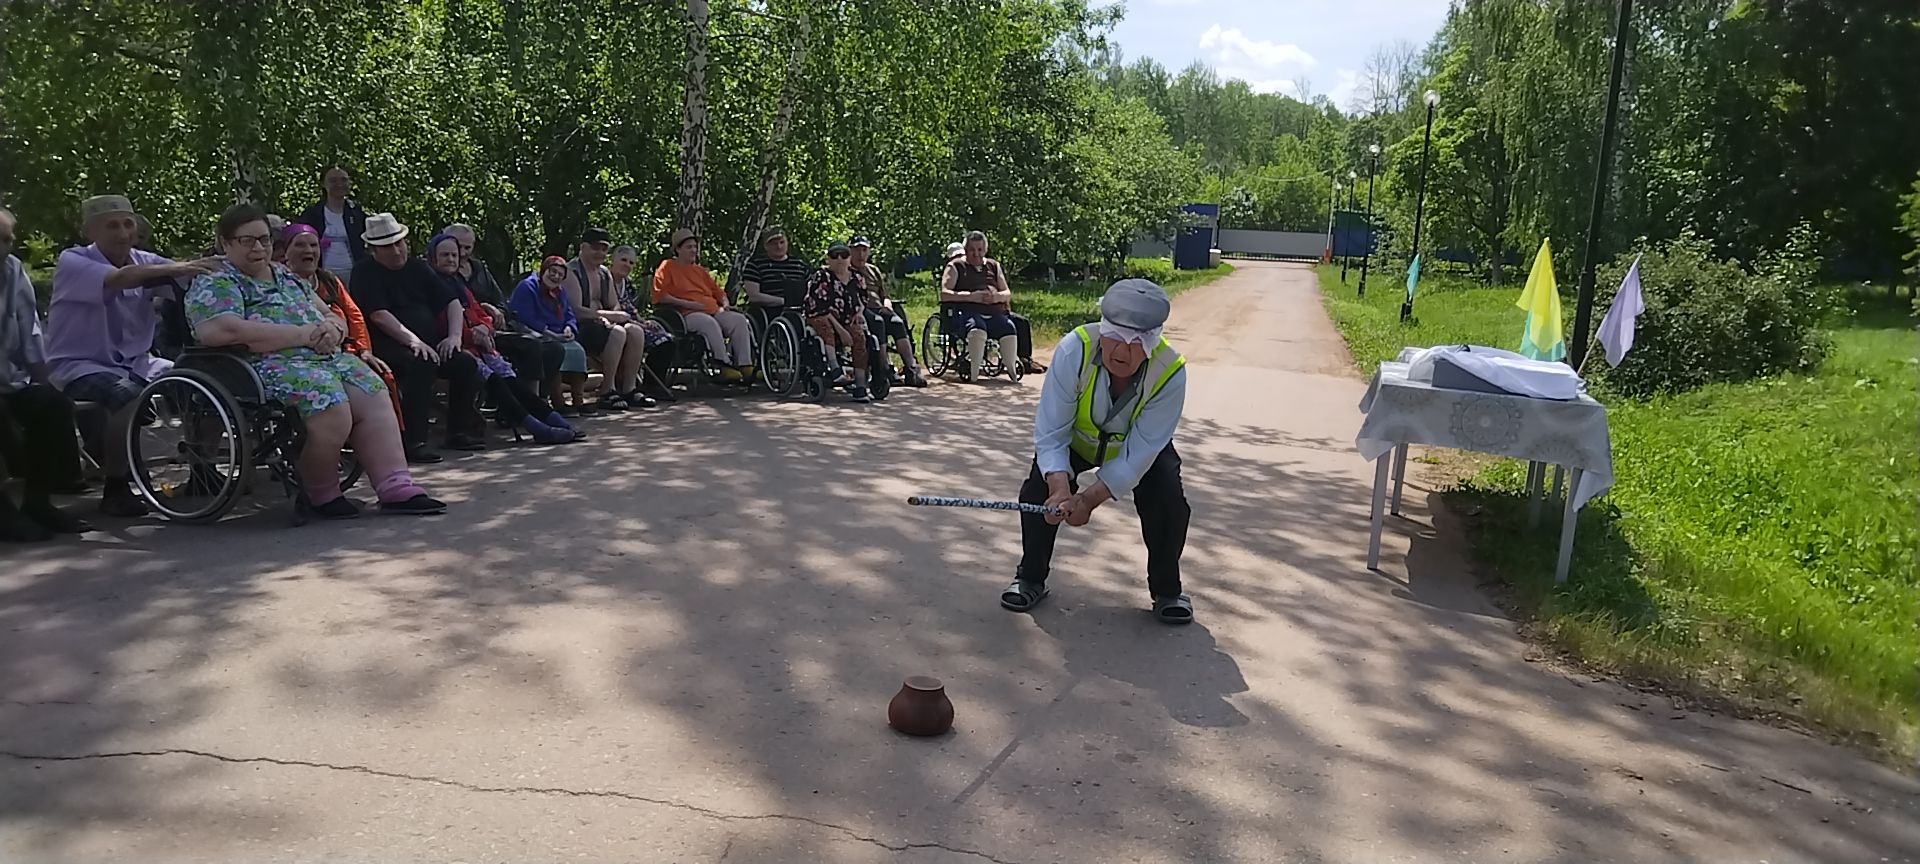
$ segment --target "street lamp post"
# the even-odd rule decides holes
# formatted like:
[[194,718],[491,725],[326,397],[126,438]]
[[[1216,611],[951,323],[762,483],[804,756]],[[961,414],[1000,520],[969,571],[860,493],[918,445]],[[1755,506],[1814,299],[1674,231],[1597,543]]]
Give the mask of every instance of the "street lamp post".
[[1331,264],[1332,258],[1334,231],[1334,217],[1339,187],[1337,180],[1333,180],[1330,185],[1329,200],[1329,217],[1325,248],[1323,252],[1323,263]]
[[[1348,192],[1348,212],[1353,212],[1357,187],[1357,172],[1350,170],[1348,174],[1349,182],[1346,187]],[[1342,257],[1342,272],[1341,276],[1343,284],[1347,281],[1347,276],[1351,260],[1351,236],[1349,231],[1349,240],[1344,250],[1345,254]]]
[[[1416,213],[1415,232],[1412,245],[1413,260],[1417,261],[1420,251],[1424,201],[1425,183],[1428,168],[1432,127],[1435,109],[1441,98],[1436,91],[1427,90],[1424,97],[1427,108],[1421,163],[1418,179],[1418,188],[1416,200]],[[1413,297],[1410,292],[1402,304],[1400,316],[1402,322],[1409,320],[1412,314]]]
[[1603,222],[1605,202],[1614,151],[1618,109],[1632,24],[1632,0],[1620,0],[1614,40],[1608,98],[1596,171],[1595,184],[1586,232],[1582,271],[1578,283],[1572,349],[1565,357],[1567,363],[1579,370],[1589,346],[1589,329],[1591,325],[1600,230]]
[[1373,213],[1374,183],[1378,156],[1381,151],[1379,144],[1375,143],[1368,146],[1369,160],[1368,189],[1365,228],[1365,243],[1358,292],[1358,296],[1364,297],[1372,249],[1374,244]]

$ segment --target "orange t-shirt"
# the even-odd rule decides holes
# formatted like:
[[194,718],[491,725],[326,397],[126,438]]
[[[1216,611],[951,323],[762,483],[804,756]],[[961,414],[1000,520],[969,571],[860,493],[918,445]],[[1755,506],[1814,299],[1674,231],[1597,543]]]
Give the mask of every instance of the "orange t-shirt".
[[653,278],[652,301],[657,304],[665,297],[670,296],[682,300],[702,303],[702,311],[708,314],[718,313],[724,301],[724,294],[711,275],[705,268],[697,264],[687,264],[670,258],[661,262]]

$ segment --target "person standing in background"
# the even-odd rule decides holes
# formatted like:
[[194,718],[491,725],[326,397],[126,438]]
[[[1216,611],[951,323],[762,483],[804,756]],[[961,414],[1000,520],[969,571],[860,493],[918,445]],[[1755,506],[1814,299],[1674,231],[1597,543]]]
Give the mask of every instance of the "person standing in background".
[[297,221],[316,228],[324,242],[321,266],[339,277],[351,287],[351,274],[355,265],[366,256],[367,251],[364,236],[368,216],[359,203],[348,197],[351,187],[351,177],[344,167],[333,165],[322,173],[323,198],[306,209]]

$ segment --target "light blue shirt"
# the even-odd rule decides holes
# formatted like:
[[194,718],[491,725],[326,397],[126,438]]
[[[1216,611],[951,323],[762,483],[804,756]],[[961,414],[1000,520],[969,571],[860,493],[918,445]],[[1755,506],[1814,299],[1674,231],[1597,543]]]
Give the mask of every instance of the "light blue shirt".
[[30,367],[45,364],[47,359],[43,343],[43,333],[33,286],[23,266],[16,257],[9,255],[0,260],[0,393],[15,392],[31,383]]
[[[1147,402],[1116,452],[1110,447],[1105,463],[1095,473],[1116,499],[1126,497],[1172,440],[1183,412],[1186,386],[1186,370],[1183,365]],[[1036,463],[1043,475],[1056,471],[1072,473],[1070,449],[1073,424],[1077,411],[1079,370],[1084,358],[1080,337],[1069,331],[1056,348],[1044,381],[1035,420],[1034,442]],[[1111,377],[1102,366],[1095,373],[1092,413],[1097,420],[1103,418],[1112,410]],[[1142,387],[1151,387],[1151,382],[1142,382]]]

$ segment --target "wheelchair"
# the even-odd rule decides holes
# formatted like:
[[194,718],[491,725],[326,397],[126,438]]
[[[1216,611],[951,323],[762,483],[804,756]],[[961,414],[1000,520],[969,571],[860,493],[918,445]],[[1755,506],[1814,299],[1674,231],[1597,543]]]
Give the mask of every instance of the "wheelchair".
[[[305,439],[305,424],[295,408],[270,400],[244,349],[207,348],[189,345],[183,348],[170,371],[147,384],[136,397],[135,417],[124,444],[135,491],[154,512],[171,521],[197,524],[215,522],[229,511],[241,495],[251,491],[256,473],[264,470],[294,502],[293,525],[304,524],[309,514],[298,503],[301,490],[295,462]],[[339,470],[340,488],[344,492],[357,483],[364,472],[351,450],[342,450]]]
[[[669,334],[671,341],[665,345],[672,353],[669,376],[673,378],[675,373],[691,373],[690,391],[704,384],[716,387],[740,389],[752,387],[753,381],[749,380],[736,383],[720,381],[718,364],[711,356],[704,338],[699,334],[688,329],[679,314],[670,309],[655,309],[647,314],[647,319],[656,323]],[[754,342],[753,363],[759,365],[758,338],[750,337]],[[661,381],[661,386],[670,386],[672,381]]]
[[[950,370],[964,374],[967,361],[966,333],[959,322],[959,318],[943,309],[930,316],[923,325],[919,347],[923,373],[930,378],[940,377]],[[980,378],[991,378],[1006,375],[1013,381],[1019,381],[1025,371],[1017,358],[1001,358],[997,340],[989,339]]]
[[[760,376],[769,391],[787,398],[803,391],[808,399],[820,400],[834,384],[824,380],[829,367],[826,344],[797,312],[785,311],[767,317],[766,332],[762,337],[758,353]],[[893,388],[893,369],[882,338],[869,330],[866,334],[868,352],[869,392],[875,402],[884,400]],[[839,358],[841,368],[845,370],[851,363],[850,356],[844,354]]]

